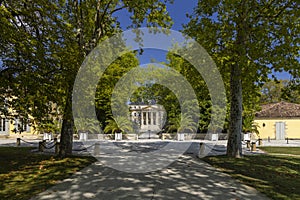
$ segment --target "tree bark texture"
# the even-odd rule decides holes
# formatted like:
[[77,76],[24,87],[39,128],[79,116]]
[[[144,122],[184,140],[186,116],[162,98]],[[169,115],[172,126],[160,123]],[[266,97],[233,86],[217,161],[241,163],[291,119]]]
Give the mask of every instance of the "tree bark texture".
[[242,90],[241,75],[241,71],[240,66],[236,63],[232,64],[231,68],[230,87],[230,101],[231,99],[230,108],[229,133],[227,147],[227,156],[232,157],[241,157],[242,155],[241,133],[242,131]]
[[72,90],[69,90],[68,93],[66,104],[63,117],[63,121],[62,125],[60,143],[60,149],[59,156],[64,157],[65,157],[72,154],[73,141],[74,123],[72,115]]

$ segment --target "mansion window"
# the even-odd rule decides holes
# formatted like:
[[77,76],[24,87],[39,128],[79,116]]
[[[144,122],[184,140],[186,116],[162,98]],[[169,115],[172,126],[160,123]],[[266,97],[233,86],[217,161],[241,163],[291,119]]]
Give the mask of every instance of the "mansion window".
[[14,131],[19,132],[30,132],[30,127],[27,120],[23,119],[17,119],[19,118],[15,119],[14,126]]
[[5,132],[7,128],[6,125],[6,119],[4,118],[0,118],[0,132]]

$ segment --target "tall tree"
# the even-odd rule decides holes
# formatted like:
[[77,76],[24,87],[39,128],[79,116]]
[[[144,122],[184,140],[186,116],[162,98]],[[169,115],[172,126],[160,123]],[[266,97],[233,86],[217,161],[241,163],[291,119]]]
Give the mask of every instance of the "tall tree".
[[[170,67],[176,70],[181,74],[188,80],[196,94],[200,111],[199,122],[199,128],[201,132],[203,132],[208,129],[208,125],[211,118],[211,100],[209,94],[208,88],[201,74],[194,68],[192,66],[189,62],[185,60],[181,57],[177,55],[172,53],[168,53],[167,56],[168,61],[169,59],[169,67]],[[191,109],[190,105],[185,105],[181,108],[184,109]],[[174,116],[175,118],[178,116]]]
[[[71,0],[65,1],[61,0],[49,2],[47,1],[30,1],[30,3],[24,0],[16,1],[2,0],[0,3],[1,38],[1,75],[4,74],[6,78],[4,80],[6,93],[13,91],[10,96],[18,97],[10,105],[13,109],[19,105],[18,112],[24,111],[32,115],[32,110],[39,110],[38,114],[42,116],[47,108],[47,102],[51,101],[58,102],[61,108],[61,113],[63,120],[61,134],[61,142],[60,155],[65,156],[72,153],[72,141],[74,129],[72,111],[72,94],[75,77],[80,66],[84,59],[97,44],[120,30],[118,17],[114,14],[122,10],[126,10],[131,16],[131,28],[139,27],[144,24],[148,26],[156,26],[171,27],[171,19],[166,9],[166,3],[172,1],[146,0],[136,1],[120,0]],[[37,94],[38,101],[35,101],[34,94]],[[27,101],[22,97],[33,98]],[[30,106],[28,102],[32,102]]]
[[[115,13],[121,10],[127,10],[132,16],[129,18],[133,21],[131,27],[134,28],[141,26],[144,22],[150,26],[160,26],[169,27],[171,20],[166,9],[165,3],[169,0],[162,1],[154,0],[148,1],[144,0],[139,2],[123,0],[124,1],[108,0],[103,1],[97,0],[83,0],[79,1],[75,0],[67,3],[66,6],[66,10],[70,11],[66,17],[65,15],[65,19],[76,28],[77,39],[77,43],[83,58],[100,42],[104,39],[110,36],[119,30],[120,32],[118,18],[113,15]],[[65,127],[63,123],[62,133],[63,139],[61,147],[61,154],[63,155],[71,153],[72,144],[73,122],[72,116],[67,115],[64,117]],[[66,108],[65,114],[71,112],[71,98],[67,98],[65,109]],[[73,82],[72,80],[68,91],[72,91]],[[67,96],[72,96],[69,92]]]
[[289,102],[293,103],[297,103],[300,104],[300,79],[294,78],[294,79],[288,82],[286,86],[282,89],[281,96],[282,99]]
[[[77,56],[68,44],[70,41],[62,36],[67,34],[69,30],[59,18],[58,5],[52,1],[47,3],[41,1],[28,3],[27,1],[1,1],[0,6],[1,33],[0,42],[1,42],[0,53],[1,93],[0,102],[6,102],[4,108],[8,107],[15,111],[9,113],[4,111],[5,116],[18,117],[29,118],[29,114],[39,122],[47,120],[49,115],[57,114],[61,111],[57,109],[53,109],[53,102],[60,106],[65,99],[60,97],[64,92],[62,89],[63,84],[61,79],[68,79],[62,76],[66,71],[71,72],[71,66],[67,71],[64,65],[75,66],[71,63],[77,61]],[[68,58],[68,65],[66,58]]]
[[212,56],[219,67],[224,79],[230,83],[230,97],[229,95],[230,107],[229,134],[227,148],[227,155],[231,157],[238,157],[242,156],[241,141],[243,102],[243,92],[251,94],[255,88],[255,84],[267,79],[267,74],[273,70],[292,69],[295,65],[299,66],[299,62],[296,57],[299,57],[299,30],[300,26],[297,22],[299,18],[299,2],[286,0],[258,1],[244,1],[240,0],[232,1],[217,1],[199,1],[192,15],[190,15],[190,21],[185,27],[185,33],[195,38]]
[[95,96],[95,104],[97,115],[97,117],[104,126],[105,124],[107,119],[112,117],[111,104],[111,97],[115,86],[119,79],[133,68],[138,66],[139,62],[137,58],[136,57],[135,53],[131,52],[127,53],[116,60],[106,69],[98,83]]
[[263,104],[270,103],[274,103],[278,102],[282,100],[282,93],[284,88],[287,87],[288,83],[288,81],[286,80],[274,81],[276,80],[271,80],[265,83],[264,84],[261,89],[261,103]]

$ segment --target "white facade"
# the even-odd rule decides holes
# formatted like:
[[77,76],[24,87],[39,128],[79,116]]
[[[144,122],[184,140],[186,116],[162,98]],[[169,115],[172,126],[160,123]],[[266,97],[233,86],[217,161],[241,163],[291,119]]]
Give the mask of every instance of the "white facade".
[[131,119],[136,125],[136,126],[139,130],[140,133],[152,131],[150,132],[157,132],[161,131],[164,124],[165,118],[165,111],[163,107],[163,106],[155,104],[156,105],[129,105],[129,108]]

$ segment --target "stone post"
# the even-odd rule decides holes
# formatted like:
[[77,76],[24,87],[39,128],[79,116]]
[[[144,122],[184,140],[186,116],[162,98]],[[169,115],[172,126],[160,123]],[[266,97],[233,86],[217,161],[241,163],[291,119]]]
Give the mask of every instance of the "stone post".
[[94,156],[96,156],[100,154],[100,144],[99,143],[95,143],[94,148]]
[[261,146],[262,144],[262,139],[259,138],[258,141],[258,145]]
[[250,140],[247,140],[246,142],[248,150],[249,149],[250,149],[251,144],[250,146]]
[[22,139],[18,138],[17,137],[16,146],[20,146],[21,144],[21,140]]
[[251,151],[256,151],[256,142],[252,142],[251,149]]
[[205,150],[205,144],[202,142],[199,143],[200,146],[198,156],[199,157],[201,158],[204,154]]

